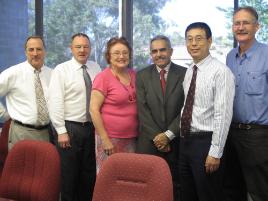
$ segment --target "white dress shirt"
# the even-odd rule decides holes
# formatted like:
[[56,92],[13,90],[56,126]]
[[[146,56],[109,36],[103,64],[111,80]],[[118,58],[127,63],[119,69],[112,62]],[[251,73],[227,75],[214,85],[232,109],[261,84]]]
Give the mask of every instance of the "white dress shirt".
[[216,158],[221,158],[223,151],[228,132],[232,117],[235,84],[233,75],[228,67],[210,55],[200,62],[196,64],[191,65],[187,70],[183,84],[185,95],[187,98],[188,91],[190,84],[193,72],[193,66],[196,65],[197,67],[197,73],[195,94],[193,108],[191,128],[191,132],[207,131],[211,131],[213,132],[210,150],[209,151],[209,155]]
[[[82,64],[78,63],[73,57],[72,59],[66,62],[60,64],[54,69],[51,80],[49,88],[49,97],[48,106],[51,120],[58,134],[62,134],[67,132],[65,125],[65,120],[73,121],[78,122],[84,122],[88,121],[86,115],[86,91],[85,82],[83,77],[83,73]],[[93,83],[95,77],[101,70],[100,66],[96,63],[92,61],[88,61],[86,64],[88,72]]]
[[[34,80],[35,75],[34,72],[35,69],[26,60],[25,62],[18,64],[7,69],[0,74],[0,97],[6,97],[7,110],[9,114],[12,119],[17,120],[25,124],[36,125],[37,117],[37,113],[36,98]],[[47,101],[47,93],[52,69],[45,66],[43,66],[39,75],[44,93],[45,98]]]

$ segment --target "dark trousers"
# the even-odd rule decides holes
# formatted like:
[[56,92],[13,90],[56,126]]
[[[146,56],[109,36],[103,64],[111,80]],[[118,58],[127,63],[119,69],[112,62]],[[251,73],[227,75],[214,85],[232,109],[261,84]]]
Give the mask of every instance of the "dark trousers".
[[165,153],[160,153],[161,157],[163,157],[167,162],[169,166],[171,172],[173,183],[173,193],[174,201],[180,201],[180,186],[179,167],[179,140],[176,136],[170,143],[171,148],[171,152]]
[[61,159],[61,201],[89,201],[92,199],[93,193],[96,177],[96,170],[95,147],[95,141],[94,128],[92,123],[84,125],[80,124],[82,123],[66,121],[65,125],[70,138],[71,148],[65,149],[60,148],[56,142],[57,146]]
[[225,150],[226,154],[226,161],[224,189],[224,193],[227,201],[246,201],[246,191],[248,191],[254,201],[268,201],[268,129],[254,129],[246,130],[234,128],[231,128],[228,138],[228,143]]
[[211,140],[212,132],[203,132],[199,134],[191,134],[184,137],[180,139],[180,160],[179,167],[181,186],[181,201],[222,201],[222,174],[221,165],[218,170],[211,174],[207,174],[205,171],[205,163],[211,144]]
[[224,152],[224,168],[223,166],[224,178],[223,187],[224,201],[247,201],[247,194],[246,185],[244,180],[242,171],[237,153],[234,144],[231,139],[232,132],[230,129],[227,139]]

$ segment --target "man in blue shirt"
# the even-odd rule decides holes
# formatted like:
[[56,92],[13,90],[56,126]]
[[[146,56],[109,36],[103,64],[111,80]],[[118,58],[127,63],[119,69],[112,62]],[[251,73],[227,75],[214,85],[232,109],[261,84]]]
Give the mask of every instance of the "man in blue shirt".
[[239,46],[230,51],[227,57],[227,66],[229,66],[236,78],[236,86],[234,104],[233,117],[230,131],[226,147],[226,179],[225,186],[226,200],[241,201],[246,200],[246,188],[249,193],[253,201],[268,201],[268,46],[257,41],[255,37],[256,32],[259,30],[258,15],[255,9],[251,7],[241,7],[233,14],[233,32],[235,37],[239,44]]

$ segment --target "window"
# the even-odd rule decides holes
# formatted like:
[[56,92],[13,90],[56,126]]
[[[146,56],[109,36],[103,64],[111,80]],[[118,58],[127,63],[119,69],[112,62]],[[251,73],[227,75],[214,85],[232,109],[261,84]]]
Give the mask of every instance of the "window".
[[[234,1],[239,1],[239,6],[249,5],[254,7],[259,13],[261,28],[257,35],[257,39],[263,42],[268,41],[268,17],[267,13],[268,5],[268,0],[258,0],[254,1],[242,0],[206,0],[202,1],[190,0],[185,1],[175,0],[153,0],[147,1],[133,0],[133,51],[134,49],[133,62],[134,68],[139,69],[143,68],[151,62],[149,51],[149,42],[152,37],[158,34],[164,34],[170,37],[174,50],[172,60],[176,63],[187,66],[191,60],[186,50],[185,44],[184,33],[186,26],[192,22],[197,21],[203,21],[209,24],[212,30],[213,36],[213,42],[211,50],[212,55],[225,62],[226,53],[233,47],[233,37],[231,29]],[[107,40],[111,37],[119,35],[119,21],[118,23],[119,12],[118,5],[121,0],[100,0],[96,1],[72,0],[39,0],[43,2],[44,14],[43,23],[44,37],[47,47],[46,65],[52,67],[71,58],[71,54],[69,48],[70,39],[73,34],[79,32],[87,33],[91,39],[92,45],[91,59],[97,61],[103,68],[107,65],[104,57],[104,53]],[[24,42],[28,35],[35,34],[35,4],[36,0],[1,0],[0,15],[0,72],[10,66],[16,64],[25,60],[24,49]]]
[[28,34],[32,34],[32,30],[33,29],[29,30],[28,24],[33,24],[31,18],[33,11],[30,6],[33,4],[34,0],[1,0],[0,13],[0,23],[1,27],[0,32],[0,72],[6,68],[16,64],[25,60],[24,47],[25,39],[27,38]]
[[35,35],[35,0],[27,0],[28,2],[28,36],[33,35]]
[[[206,22],[211,27],[213,38],[213,43],[211,49],[211,54],[223,62],[225,62],[225,58],[227,53],[233,46],[232,32],[228,23],[231,19],[226,18],[224,10],[233,10],[234,0],[206,0],[202,1],[190,0],[184,1],[183,4],[180,0],[163,1],[149,1],[155,4],[150,5],[144,1],[134,1],[134,50],[136,51],[134,57],[134,67],[138,69],[143,68],[151,62],[149,52],[149,39],[158,34],[163,34],[168,36],[171,40],[174,51],[173,50],[172,62],[185,66],[187,66],[191,63],[191,58],[186,49],[184,35],[185,30],[188,25],[193,22],[200,21]],[[137,12],[136,6],[143,6],[143,10]],[[152,10],[147,9],[152,6]],[[140,2],[135,6],[136,2]]]
[[104,54],[106,43],[110,37],[118,35],[118,0],[101,0],[88,2],[83,0],[46,0],[43,5],[44,9],[44,36],[47,46],[47,57],[46,64],[53,68],[58,64],[68,60],[71,58],[71,53],[69,48],[71,37],[74,33],[81,32],[85,33],[90,37],[92,46],[91,53],[91,59],[99,63],[103,69],[106,65],[106,62],[104,58]]
[[243,0],[239,0],[239,5],[242,6],[251,6],[255,8],[258,13],[259,17],[260,29],[257,34],[257,39],[262,42],[267,43],[268,39],[268,16],[267,12],[268,8],[268,0],[259,0],[253,1]]

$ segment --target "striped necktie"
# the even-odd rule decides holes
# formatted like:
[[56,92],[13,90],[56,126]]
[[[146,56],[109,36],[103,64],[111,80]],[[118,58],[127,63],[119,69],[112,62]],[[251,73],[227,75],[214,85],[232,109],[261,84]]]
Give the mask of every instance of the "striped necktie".
[[49,118],[47,104],[45,99],[43,90],[41,82],[40,77],[39,78],[40,71],[36,70],[34,71],[35,75],[34,83],[35,87],[36,100],[37,110],[37,125],[45,125],[49,123]]
[[190,85],[187,96],[186,101],[185,103],[183,112],[181,118],[181,136],[185,136],[186,135],[190,132],[190,128],[192,120],[192,115],[193,107],[195,92],[196,84],[197,70],[197,66],[194,65],[193,68],[193,73]]

